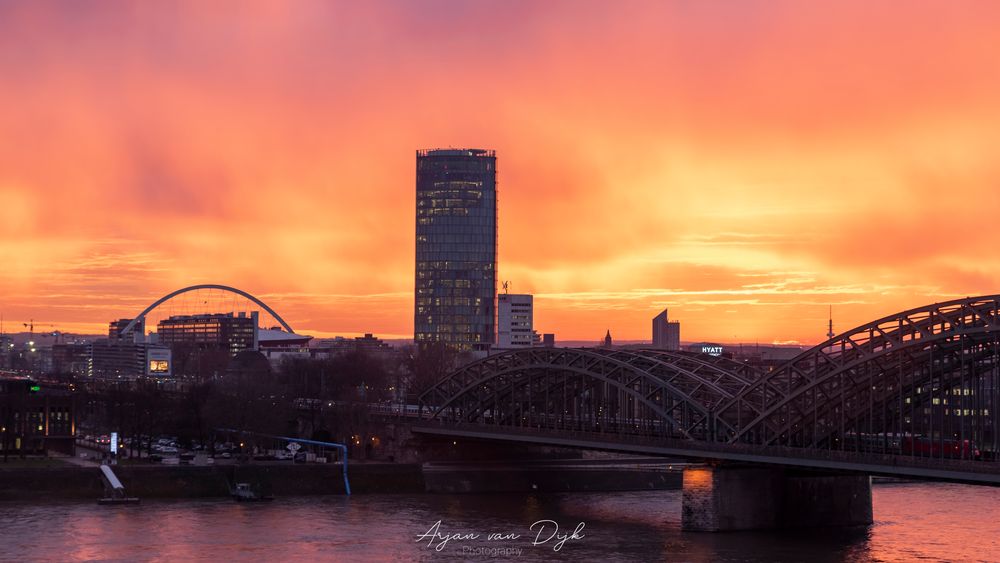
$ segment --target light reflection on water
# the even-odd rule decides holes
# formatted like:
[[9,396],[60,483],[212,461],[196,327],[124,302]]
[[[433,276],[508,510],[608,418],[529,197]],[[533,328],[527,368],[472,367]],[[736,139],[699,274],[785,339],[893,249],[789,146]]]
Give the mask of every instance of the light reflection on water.
[[[147,501],[138,506],[102,507],[89,503],[0,504],[0,561],[46,560],[163,561],[204,560],[266,561],[279,560],[382,561],[544,560],[609,561],[827,561],[1000,560],[1000,523],[994,516],[1000,503],[1000,489],[948,484],[901,484],[874,486],[875,525],[867,529],[709,534],[680,532],[680,491],[543,495],[370,495],[282,498],[266,504],[241,504],[226,500]],[[569,541],[557,554],[551,544],[531,546],[530,524],[541,519],[556,520],[564,530],[585,521],[584,538]],[[521,533],[520,540],[449,542],[442,552],[414,539],[441,519],[441,533]],[[520,555],[490,557],[462,551],[462,547],[520,547]]]

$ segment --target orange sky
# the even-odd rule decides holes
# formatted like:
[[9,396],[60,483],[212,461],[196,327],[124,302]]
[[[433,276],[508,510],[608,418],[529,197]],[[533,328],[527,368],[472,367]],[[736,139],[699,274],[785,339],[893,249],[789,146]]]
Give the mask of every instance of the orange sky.
[[0,310],[8,324],[35,318],[68,331],[103,331],[109,319],[133,315],[158,296],[193,283],[231,284],[264,298],[301,333],[412,336],[414,153],[417,148],[471,146],[497,149],[500,184],[500,277],[536,297],[536,329],[566,339],[649,338],[649,319],[665,306],[681,322],[683,340],[817,342],[826,330],[827,305],[832,303],[837,330],[906,308],[959,296],[997,293],[1000,273],[995,222],[1000,206],[1000,6],[993,2],[652,2],[618,2],[99,2],[0,3]]

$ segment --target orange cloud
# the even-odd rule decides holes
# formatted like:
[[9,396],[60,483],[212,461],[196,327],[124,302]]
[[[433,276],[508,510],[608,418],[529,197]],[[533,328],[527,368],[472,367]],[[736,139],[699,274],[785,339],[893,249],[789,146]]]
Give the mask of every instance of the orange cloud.
[[798,2],[688,3],[474,2],[401,3],[260,2],[231,6],[189,2],[82,7],[57,3],[18,3],[0,7],[0,308],[7,320],[43,319],[61,326],[102,330],[108,320],[129,315],[169,290],[195,283],[227,283],[265,296],[296,329],[321,333],[412,333],[414,149],[467,145],[498,149],[500,182],[500,276],[517,290],[537,293],[537,328],[563,339],[597,340],[609,327],[616,338],[649,338],[649,319],[664,306],[683,323],[683,339],[816,342],[825,332],[827,304],[834,304],[837,327],[846,328],[893,311],[953,296],[995,292],[1000,272],[991,220],[1000,208],[995,132],[1000,126],[1000,80],[992,47],[1000,8],[989,2],[958,2],[940,6],[840,2],[836,8]]

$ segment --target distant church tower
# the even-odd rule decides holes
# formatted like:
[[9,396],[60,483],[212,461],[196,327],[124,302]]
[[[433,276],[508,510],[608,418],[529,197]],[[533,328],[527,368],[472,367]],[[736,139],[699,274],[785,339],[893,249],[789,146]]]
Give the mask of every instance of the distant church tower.
[[604,339],[604,347],[609,348],[613,347],[612,346],[612,338],[610,334],[610,330],[608,329],[607,333]]

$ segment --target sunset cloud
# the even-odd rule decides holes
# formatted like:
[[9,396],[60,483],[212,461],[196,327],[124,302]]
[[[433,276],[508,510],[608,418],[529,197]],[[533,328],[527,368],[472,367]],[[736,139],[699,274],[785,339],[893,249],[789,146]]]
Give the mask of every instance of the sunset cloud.
[[440,146],[479,146],[498,150],[500,215],[499,274],[515,291],[536,293],[536,327],[561,339],[649,338],[649,319],[665,306],[681,323],[684,340],[819,341],[825,333],[829,304],[841,330],[902,309],[953,297],[1000,292],[1000,261],[993,219],[1000,211],[1000,101],[1000,73],[994,47],[1000,7],[990,2],[916,3],[690,2],[120,2],[90,5],[56,1],[0,4],[0,312],[14,323],[40,318],[69,330],[103,331],[110,319],[131,315],[170,290],[197,283],[226,283],[265,297],[297,330],[322,334],[412,335],[414,240],[414,150]]

